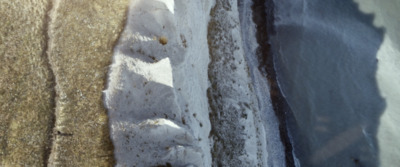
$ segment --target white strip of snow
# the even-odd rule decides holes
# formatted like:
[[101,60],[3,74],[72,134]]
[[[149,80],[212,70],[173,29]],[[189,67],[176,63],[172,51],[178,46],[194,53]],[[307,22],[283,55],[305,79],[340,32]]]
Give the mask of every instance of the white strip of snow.
[[186,166],[211,166],[210,142],[208,136],[210,131],[209,110],[206,92],[208,85],[208,77],[207,72],[209,60],[207,37],[207,30],[208,18],[212,3],[210,0],[193,1],[153,0],[132,0],[129,9],[126,26],[117,45],[114,49],[113,62],[110,68],[108,84],[107,88],[104,92],[105,96],[105,102],[109,115],[111,131],[111,136],[115,149],[116,166],[155,166],[159,165]]
[[[252,87],[252,82],[244,55],[237,1],[227,1],[231,9],[224,9],[221,3],[215,8],[212,21],[217,22],[218,26],[213,27],[208,25],[212,0],[191,1],[153,0],[132,0],[128,15],[127,24],[114,50],[113,63],[110,69],[107,91],[105,90],[105,103],[109,113],[111,132],[111,137],[115,147],[116,166],[206,166],[228,164],[235,166],[262,166],[267,165],[267,141],[265,137],[269,129],[276,128],[274,123],[265,130],[259,107],[258,102]],[[212,117],[212,126],[209,116],[210,112],[209,101],[213,104]],[[220,86],[210,87],[208,78],[212,78],[212,84]],[[214,61],[209,65],[210,52]],[[256,78],[262,76],[256,72]],[[214,132],[210,134],[211,126]],[[212,142],[209,136],[213,138]]]

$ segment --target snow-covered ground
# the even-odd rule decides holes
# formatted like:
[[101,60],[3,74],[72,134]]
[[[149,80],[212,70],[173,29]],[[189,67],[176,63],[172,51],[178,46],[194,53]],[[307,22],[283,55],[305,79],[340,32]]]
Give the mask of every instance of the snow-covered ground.
[[241,30],[238,10],[237,1],[225,0],[218,0],[210,13],[211,17],[209,25],[209,32],[208,37],[211,60],[209,67],[209,77],[211,85],[208,94],[211,109],[210,118],[212,127],[211,134],[213,145],[212,150],[213,156],[213,166],[267,166],[267,153],[266,148],[265,129],[263,125],[258,103],[254,90],[248,66],[244,55],[243,42],[241,36]]
[[195,1],[153,0],[132,0],[130,6],[125,29],[114,52],[113,62],[109,76],[108,88],[105,92],[106,105],[109,111],[112,140],[115,146],[115,155],[118,166],[146,166],[171,164],[173,166],[183,166],[187,165],[204,166],[211,164],[210,143],[208,137],[211,125],[208,116],[209,110],[206,92],[208,85],[208,78],[207,71],[209,60],[207,41],[207,31],[208,15],[213,1]]
[[[284,152],[280,142],[277,121],[274,117],[270,103],[267,83],[257,69],[249,66],[256,66],[257,61],[253,50],[258,46],[255,41],[254,25],[251,20],[251,0],[240,6],[240,16],[237,0],[223,0],[214,2],[210,0],[192,1],[158,0],[131,0],[126,26],[115,49],[104,100],[109,113],[112,140],[114,144],[117,166],[153,166],[157,165],[190,166],[284,166]],[[241,25],[242,20],[247,23]]]

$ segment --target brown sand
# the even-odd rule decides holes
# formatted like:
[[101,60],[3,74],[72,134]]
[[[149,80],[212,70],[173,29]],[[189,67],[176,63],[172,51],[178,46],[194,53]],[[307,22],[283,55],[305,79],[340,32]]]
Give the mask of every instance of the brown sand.
[[44,166],[48,165],[71,166],[112,166],[114,162],[113,155],[113,148],[109,135],[107,114],[102,102],[102,91],[105,87],[108,66],[111,62],[112,51],[114,44],[123,28],[128,0],[117,1],[107,0],[80,1],[76,0],[62,1],[58,0],[52,1],[41,0],[37,1],[9,0],[2,0],[0,4],[0,59],[1,63],[0,68],[0,166]]

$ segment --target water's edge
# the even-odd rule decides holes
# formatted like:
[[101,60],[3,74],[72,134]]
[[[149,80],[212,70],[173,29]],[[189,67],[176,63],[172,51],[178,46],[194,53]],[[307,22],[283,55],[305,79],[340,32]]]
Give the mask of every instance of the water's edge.
[[287,127],[288,123],[288,116],[292,112],[287,102],[282,93],[278,83],[274,63],[274,56],[271,51],[270,36],[274,34],[274,2],[271,0],[253,0],[253,4],[252,8],[253,12],[253,20],[256,25],[256,35],[257,41],[260,47],[257,48],[257,53],[260,64],[258,68],[263,72],[267,79],[269,83],[270,92],[270,96],[274,112],[279,122],[279,134],[282,142],[284,146],[285,152],[286,166],[290,167],[295,165],[293,154],[293,147],[289,136],[289,132]]

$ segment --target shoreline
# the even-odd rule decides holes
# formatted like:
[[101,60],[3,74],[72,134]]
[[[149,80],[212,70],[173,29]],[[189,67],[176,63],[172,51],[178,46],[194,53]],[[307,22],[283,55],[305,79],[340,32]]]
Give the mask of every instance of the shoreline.
[[[293,154],[293,146],[290,140],[287,122],[287,115],[291,110],[280,89],[277,79],[276,72],[274,66],[274,57],[271,50],[271,45],[269,42],[271,34],[274,35],[274,14],[273,7],[268,10],[266,9],[266,5],[274,5],[272,0],[253,0],[252,11],[253,9],[253,21],[256,25],[256,33],[257,43],[260,45],[257,49],[257,53],[260,63],[259,70],[264,72],[269,83],[270,89],[270,96],[274,112],[279,122],[279,128],[281,141],[284,146],[285,152],[286,166],[290,167],[295,165]],[[264,17],[256,17],[258,16],[266,16]],[[261,46],[267,46],[265,47],[259,47]]]

